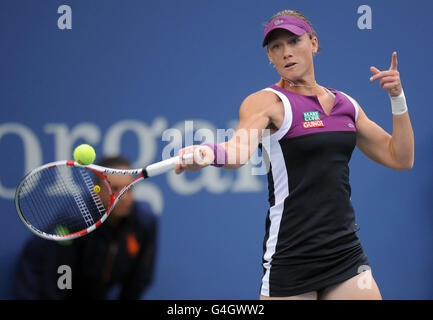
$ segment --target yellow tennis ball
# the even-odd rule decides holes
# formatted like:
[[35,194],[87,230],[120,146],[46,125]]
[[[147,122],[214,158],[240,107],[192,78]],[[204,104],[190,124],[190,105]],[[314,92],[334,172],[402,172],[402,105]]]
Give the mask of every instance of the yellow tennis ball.
[[80,145],[74,149],[73,156],[75,161],[82,165],[88,165],[92,163],[95,159],[96,155],[95,151],[92,146],[91,146],[87,144],[82,144]]
[[94,187],[94,191],[95,193],[99,193],[101,189],[99,185],[95,185]]

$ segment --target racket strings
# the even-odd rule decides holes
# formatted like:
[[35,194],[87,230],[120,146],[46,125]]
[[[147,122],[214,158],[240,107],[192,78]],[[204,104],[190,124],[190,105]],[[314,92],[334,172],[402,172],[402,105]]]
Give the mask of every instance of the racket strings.
[[[68,186],[70,193],[73,197],[87,226],[88,227],[89,227],[94,224],[94,222],[91,214],[82,195],[82,190],[79,189],[72,179],[72,177],[70,177],[68,182],[66,185]],[[80,172],[82,177],[86,179],[87,179],[88,175],[82,170]],[[83,178],[83,182],[85,182],[84,180]]]
[[106,209],[97,193],[95,191],[95,186],[93,180],[88,173],[87,170],[81,170],[80,173],[82,175],[83,179],[88,191],[92,198],[96,207],[99,211],[100,216],[102,216],[106,211]]
[[[48,230],[56,227],[49,222],[54,222],[56,219],[56,213],[65,210],[61,207],[68,202],[68,207],[72,204],[66,197],[62,203],[58,197],[53,197],[52,194],[61,194],[66,191],[65,185],[61,175],[57,175],[54,180],[51,173],[55,170],[46,170],[27,177],[21,189],[23,191],[20,197],[20,205],[22,214],[31,225],[40,230],[46,232],[54,233],[54,230]],[[46,198],[43,202],[42,199],[43,193],[51,194],[48,202]]]
[[106,210],[98,194],[94,193],[93,173],[89,170],[79,167],[59,166],[58,167],[48,168],[30,175],[24,180],[20,190],[19,197],[20,211],[25,220],[26,224],[33,226],[33,229],[49,234],[62,235],[78,232],[91,226],[102,217]]
[[[50,204],[46,201],[42,201],[39,197],[38,186],[40,179],[42,175],[41,172],[37,172],[37,174],[30,176],[26,179],[26,183],[22,187],[23,192],[21,195],[20,204],[22,213],[25,213],[25,217],[30,223],[36,227],[43,225],[47,225],[49,221],[53,221],[54,217],[53,213],[58,207],[58,202],[56,198],[53,198],[54,201]],[[38,214],[38,212],[43,212],[43,214]],[[51,208],[47,207],[51,204]]]

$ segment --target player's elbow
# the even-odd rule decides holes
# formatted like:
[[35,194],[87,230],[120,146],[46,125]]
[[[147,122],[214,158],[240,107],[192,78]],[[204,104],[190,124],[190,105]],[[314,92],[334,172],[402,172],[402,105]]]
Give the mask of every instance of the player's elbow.
[[414,162],[415,161],[410,161],[412,162],[408,162],[408,163],[403,165],[402,168],[402,170],[409,170],[413,168]]
[[397,170],[404,171],[412,169],[414,164],[414,150],[412,149],[405,150],[401,150],[397,152],[392,149],[391,151],[392,167],[393,167]]
[[414,159],[407,159],[409,160],[401,161],[399,162],[395,169],[402,171],[406,171],[412,169],[414,164]]

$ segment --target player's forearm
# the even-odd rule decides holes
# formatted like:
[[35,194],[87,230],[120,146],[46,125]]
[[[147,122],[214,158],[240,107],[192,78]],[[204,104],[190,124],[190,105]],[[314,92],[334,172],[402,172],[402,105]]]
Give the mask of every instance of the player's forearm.
[[412,168],[414,160],[414,136],[408,112],[408,108],[406,102],[406,98],[403,90],[401,87],[400,93],[396,96],[390,96],[393,116],[393,132],[390,144],[391,153],[399,169],[406,170]]
[[390,144],[391,152],[393,157],[398,165],[399,168],[403,170],[407,170],[413,167],[414,159],[414,136],[408,112],[398,115],[393,115],[393,131],[392,138]]
[[227,154],[227,163],[223,167],[224,169],[233,170],[237,169],[246,164],[252,155],[256,150],[259,143],[260,137],[259,133],[253,130],[249,130],[244,132],[237,131],[231,140],[222,144]]
[[248,162],[249,157],[249,153],[248,146],[243,144],[237,143],[231,140],[227,142],[222,144],[227,153],[227,163],[222,167],[225,169],[234,170],[239,168]]

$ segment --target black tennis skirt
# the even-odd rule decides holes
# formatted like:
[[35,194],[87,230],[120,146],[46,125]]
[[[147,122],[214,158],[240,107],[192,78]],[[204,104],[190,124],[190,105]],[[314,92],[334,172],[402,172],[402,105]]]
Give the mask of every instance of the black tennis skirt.
[[[294,259],[291,261],[272,261],[269,270],[264,268],[264,276],[262,282],[261,295],[273,297],[285,297],[294,296],[313,291],[318,291],[345,281],[370,268],[368,258],[364,252],[360,242],[353,246],[329,255],[307,259]],[[267,289],[263,290],[264,285]]]

